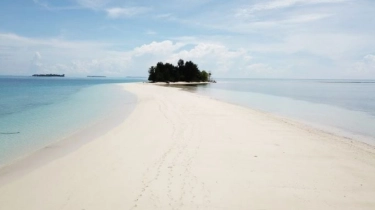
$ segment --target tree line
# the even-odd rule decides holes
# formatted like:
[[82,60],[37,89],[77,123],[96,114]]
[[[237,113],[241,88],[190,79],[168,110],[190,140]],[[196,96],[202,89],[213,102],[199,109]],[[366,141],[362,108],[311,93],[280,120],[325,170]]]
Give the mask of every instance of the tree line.
[[204,71],[205,70],[200,71],[197,64],[196,64],[191,61],[184,62],[184,60],[180,59],[177,64],[177,66],[172,65],[174,64],[159,62],[155,66],[151,66],[148,71],[149,75],[148,80],[152,82],[175,82],[179,81],[192,82],[205,82],[210,80],[211,73]]

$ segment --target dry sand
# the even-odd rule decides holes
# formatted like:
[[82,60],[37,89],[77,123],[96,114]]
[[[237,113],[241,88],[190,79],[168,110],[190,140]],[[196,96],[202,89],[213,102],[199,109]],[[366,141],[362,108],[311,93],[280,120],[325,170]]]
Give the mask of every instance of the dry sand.
[[125,121],[107,133],[71,152],[45,164],[5,184],[0,187],[0,209],[8,210],[25,209],[29,210],[54,209],[90,210],[119,209],[289,209],[375,209],[375,151],[374,147],[318,131],[288,120],[238,106],[217,101],[206,97],[172,88],[147,84],[125,84],[124,88],[138,96],[138,103],[135,109]]

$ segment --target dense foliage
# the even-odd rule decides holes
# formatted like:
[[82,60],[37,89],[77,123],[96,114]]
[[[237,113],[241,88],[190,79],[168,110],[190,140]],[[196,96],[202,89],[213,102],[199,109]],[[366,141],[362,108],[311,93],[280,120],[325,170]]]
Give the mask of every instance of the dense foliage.
[[165,63],[159,62],[154,66],[149,67],[149,75],[148,80],[152,82],[175,82],[179,81],[194,82],[202,82],[209,81],[211,75],[205,71],[200,71],[197,65],[191,61],[187,61],[186,63],[181,59],[177,62],[177,67],[169,63]]

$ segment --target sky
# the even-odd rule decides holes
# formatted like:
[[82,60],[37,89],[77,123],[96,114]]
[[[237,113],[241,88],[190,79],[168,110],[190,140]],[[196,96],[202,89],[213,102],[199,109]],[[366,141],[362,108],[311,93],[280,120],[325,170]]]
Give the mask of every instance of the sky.
[[159,1],[143,0],[0,0],[0,75],[30,75],[36,73],[63,73],[69,76],[104,75],[114,77],[137,76],[147,76],[149,67],[160,61],[176,64],[179,59],[194,61],[201,70],[211,71],[214,78],[284,78],[317,79],[375,79],[375,0],[369,0],[190,0],[165,0]]

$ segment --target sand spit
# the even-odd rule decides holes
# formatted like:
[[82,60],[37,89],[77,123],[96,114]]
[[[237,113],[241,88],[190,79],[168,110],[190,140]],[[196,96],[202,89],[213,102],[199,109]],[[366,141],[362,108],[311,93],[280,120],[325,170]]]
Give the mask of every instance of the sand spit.
[[0,209],[14,210],[19,209],[37,210],[44,209],[83,209],[87,210],[120,209],[288,209],[375,209],[375,151],[374,147],[318,131],[289,120],[278,118],[268,114],[210,99],[210,98],[172,88],[144,83],[123,85],[124,89],[137,95],[138,103],[135,109],[125,121],[107,133],[73,151],[30,172],[0,187]]

